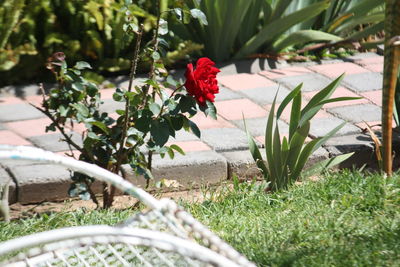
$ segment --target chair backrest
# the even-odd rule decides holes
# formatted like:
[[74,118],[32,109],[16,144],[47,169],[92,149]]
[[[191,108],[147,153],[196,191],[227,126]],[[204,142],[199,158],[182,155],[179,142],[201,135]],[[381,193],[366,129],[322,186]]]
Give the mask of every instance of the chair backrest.
[[[135,186],[121,177],[95,165],[73,159],[73,158],[61,156],[41,149],[31,147],[19,146],[17,147],[4,145],[0,145],[0,160],[24,160],[61,165],[73,171],[88,175],[100,181],[109,183],[124,192],[136,198],[149,208],[148,212],[136,214],[124,222],[120,222],[119,226],[125,228],[136,229],[140,228],[156,232],[163,232],[181,239],[188,239],[198,243],[208,248],[222,257],[235,263],[239,266],[255,266],[243,256],[222,240],[180,207],[173,201],[169,199],[164,199],[158,200],[143,190]],[[0,248],[7,246],[7,243],[0,244]]]

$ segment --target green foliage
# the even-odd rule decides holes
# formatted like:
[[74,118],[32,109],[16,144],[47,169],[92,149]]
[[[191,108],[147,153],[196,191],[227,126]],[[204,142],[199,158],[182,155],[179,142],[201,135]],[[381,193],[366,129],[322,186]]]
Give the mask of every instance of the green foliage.
[[[298,85],[282,102],[277,109],[275,118],[275,110],[276,98],[274,99],[267,122],[265,137],[266,164],[253,138],[247,130],[247,133],[250,151],[258,167],[262,173],[266,181],[271,183],[270,186],[272,190],[276,190],[284,188],[298,180],[305,165],[311,154],[324,144],[328,139],[338,132],[344,123],[335,128],[323,137],[314,139],[306,144],[306,138],[308,137],[310,128],[310,121],[321,109],[324,104],[341,101],[357,99],[353,97],[342,97],[329,99],[330,97],[342,79],[343,75],[335,80],[330,84],[319,92],[301,110],[301,100],[302,102],[301,90],[302,84]],[[336,165],[350,157],[354,153],[350,153],[339,157],[334,158],[321,162],[305,171],[303,175],[311,175]],[[290,102],[291,104],[291,111],[289,127],[289,136],[281,138],[280,131],[277,122],[283,111]]]
[[[150,41],[157,21],[157,10],[154,3],[141,1],[125,6],[125,0],[91,0],[87,1],[63,0],[7,0],[0,10],[0,68],[2,79],[1,83],[13,83],[31,79],[42,81],[46,76],[43,66],[46,61],[54,52],[63,51],[71,62],[86,61],[92,65],[94,70],[104,73],[128,72],[133,52],[131,48],[135,42],[135,36],[126,32],[137,31],[139,23],[144,25],[144,42]],[[169,35],[175,46],[168,48],[173,51],[179,44],[179,38]],[[192,46],[187,52],[193,52],[200,48]],[[148,68],[149,63],[142,64],[143,69]],[[174,63],[172,57],[169,63]]]
[[257,0],[235,1],[234,5],[228,0],[205,0],[201,1],[189,0],[188,4],[203,11],[208,19],[208,24],[203,26],[195,22],[184,26],[178,24],[178,34],[188,37],[198,43],[203,44],[205,54],[220,62],[232,58],[241,58],[256,53],[270,53],[275,54],[292,47],[318,42],[333,42],[345,40],[359,40],[374,34],[383,29],[383,3],[379,0],[359,0],[355,1],[339,0],[330,1],[326,0],[302,0],[298,1],[278,0],[267,1],[263,0]]

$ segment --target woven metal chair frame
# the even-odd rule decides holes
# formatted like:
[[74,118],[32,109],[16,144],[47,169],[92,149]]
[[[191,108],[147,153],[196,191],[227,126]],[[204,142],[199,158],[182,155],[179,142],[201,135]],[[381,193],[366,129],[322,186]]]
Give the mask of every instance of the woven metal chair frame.
[[[8,266],[132,266],[138,265],[151,266],[256,266],[213,233],[170,199],[156,199],[148,193],[117,175],[95,165],[59,155],[33,147],[0,145],[0,160],[20,160],[61,165],[75,172],[85,174],[97,180],[111,184],[120,190],[136,198],[147,207],[148,211],[135,214],[130,218],[114,227],[106,226],[94,226],[67,228],[40,233],[0,243],[0,258],[13,252],[30,250],[26,252],[21,252],[17,258],[13,258],[15,265],[8,260]],[[86,262],[90,259],[84,259],[76,265],[77,259],[89,253],[95,258],[103,255],[95,252],[97,247],[110,245],[109,249],[114,246],[129,252],[126,260],[118,253],[110,257],[110,263],[99,259],[93,265]],[[73,265],[64,260],[66,255],[72,255]],[[39,261],[52,255],[46,263]],[[32,264],[27,262],[34,259],[38,264]],[[99,227],[103,227],[104,232],[99,232]],[[36,239],[44,242],[36,243]],[[61,248],[58,243],[63,244]],[[82,250],[83,246],[87,250]],[[116,258],[118,262],[114,262]]]

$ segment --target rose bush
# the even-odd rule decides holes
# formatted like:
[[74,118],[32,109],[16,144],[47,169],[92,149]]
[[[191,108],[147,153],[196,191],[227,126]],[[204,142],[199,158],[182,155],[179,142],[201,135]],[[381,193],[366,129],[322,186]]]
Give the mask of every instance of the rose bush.
[[[43,88],[44,100],[41,107],[36,107],[50,118],[52,122],[46,129],[50,131],[58,130],[71,149],[79,151],[79,159],[97,165],[113,172],[119,174],[123,165],[129,164],[137,175],[143,175],[148,181],[152,176],[151,171],[153,154],[158,154],[162,157],[169,155],[172,159],[176,152],[184,154],[183,150],[177,145],[167,143],[170,137],[175,137],[177,131],[183,130],[192,132],[200,138],[200,130],[191,119],[199,110],[216,119],[216,111],[212,102],[218,90],[216,75],[219,71],[211,60],[207,58],[203,58],[198,61],[196,70],[191,67],[192,72],[187,81],[176,81],[168,72],[164,65],[165,47],[166,41],[162,37],[168,33],[167,21],[163,19],[171,10],[180,18],[183,13],[196,19],[199,15],[199,11],[176,7],[176,8],[158,14],[156,30],[152,41],[147,43],[142,48],[141,41],[144,29],[142,25],[132,25],[132,21],[128,20],[126,25],[127,34],[134,33],[136,39],[133,58],[131,62],[131,71],[127,88],[116,88],[112,99],[117,102],[122,102],[124,107],[117,109],[110,114],[101,110],[101,91],[97,85],[83,77],[84,72],[92,67],[86,62],[77,62],[74,67],[69,67],[64,53],[56,53],[49,60],[47,66],[55,75],[58,85],[46,95]],[[69,191],[70,196],[79,196],[84,199],[92,199],[95,203],[99,204],[95,193],[92,189],[93,179],[75,172],[72,177],[73,182]],[[139,81],[134,85],[135,74],[139,60],[149,60],[150,70],[147,78]],[[103,184],[103,207],[107,208],[112,206],[115,188],[107,184]],[[70,131],[78,124],[85,127],[81,134],[82,142],[76,142]],[[168,95],[166,88],[172,89],[173,93]]]
[[219,91],[218,83],[216,79],[216,75],[221,71],[215,67],[215,63],[208,58],[204,57],[198,60],[194,71],[193,64],[188,64],[187,69],[185,75],[186,79],[185,86],[189,94],[195,97],[196,101],[202,106],[206,105],[206,101],[214,102],[215,96]]

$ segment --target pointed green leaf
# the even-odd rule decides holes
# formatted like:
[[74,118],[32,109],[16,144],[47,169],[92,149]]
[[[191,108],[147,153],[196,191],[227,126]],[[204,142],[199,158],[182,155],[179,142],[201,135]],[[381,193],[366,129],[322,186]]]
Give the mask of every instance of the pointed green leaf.
[[299,126],[299,122],[301,114],[301,103],[302,99],[301,92],[299,92],[295,97],[292,103],[291,110],[290,120],[289,127],[289,143],[292,138],[294,133]]
[[296,95],[300,92],[303,85],[303,83],[301,83],[290,92],[284,99],[280,105],[277,111],[277,119],[279,119],[281,115],[285,108]]
[[193,121],[189,120],[188,119],[189,126],[192,132],[193,133],[199,138],[201,137],[201,133],[199,128],[198,127]]
[[169,147],[175,150],[182,155],[185,155],[185,153],[182,149],[182,148],[175,144],[174,144]]
[[321,161],[315,164],[309,168],[303,171],[302,174],[303,177],[308,177],[315,174],[320,173],[337,165],[343,162],[351,157],[351,156],[355,153],[353,152],[341,155],[331,158]]

